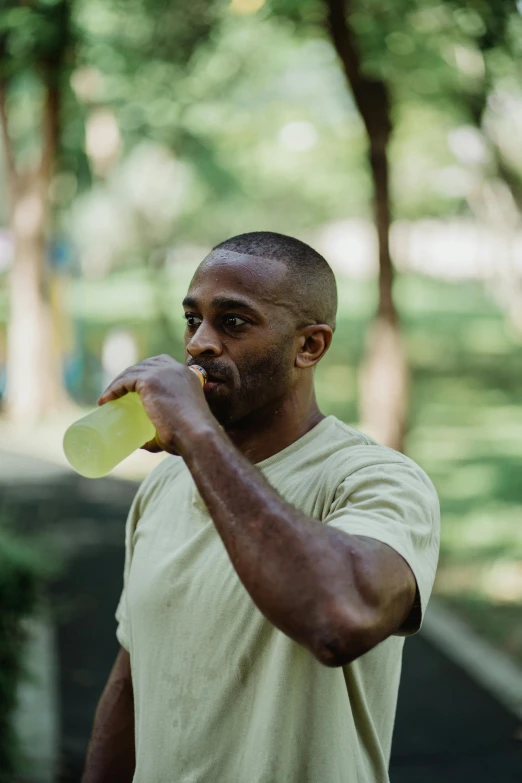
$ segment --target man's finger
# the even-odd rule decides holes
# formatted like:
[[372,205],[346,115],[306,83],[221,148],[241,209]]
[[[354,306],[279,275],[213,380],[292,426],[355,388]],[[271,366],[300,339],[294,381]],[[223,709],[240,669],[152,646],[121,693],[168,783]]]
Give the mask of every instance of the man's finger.
[[111,400],[120,398],[129,392],[132,392],[136,390],[136,384],[142,375],[134,369],[133,372],[123,373],[111,382],[98,399],[98,405],[102,405]]

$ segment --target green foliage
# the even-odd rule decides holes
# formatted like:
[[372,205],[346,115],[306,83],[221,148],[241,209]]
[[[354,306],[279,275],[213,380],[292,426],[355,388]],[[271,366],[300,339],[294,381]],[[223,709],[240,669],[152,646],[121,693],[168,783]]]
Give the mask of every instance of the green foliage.
[[71,0],[33,0],[30,4],[19,0],[7,0],[0,16],[0,76],[7,80],[30,69],[42,71],[50,67],[57,68],[72,45],[70,22]]
[[12,723],[13,712],[16,706],[17,686],[24,674],[22,658],[25,638],[21,620],[35,611],[42,581],[53,572],[53,565],[48,561],[44,562],[36,551],[23,544],[10,533],[0,529],[0,783],[10,783],[17,768],[19,757],[19,750]]
[[[28,3],[17,0],[9,0],[0,17],[0,78],[7,88],[5,105],[14,157],[20,169],[32,168],[38,157],[42,142],[44,88],[58,86],[60,107],[58,148],[55,171],[67,171],[73,180],[72,193],[91,187],[92,181],[85,146],[85,121],[92,108],[109,105],[115,111],[122,131],[125,148],[130,150],[142,137],[155,138],[169,145],[175,142],[172,107],[176,105],[176,94],[194,51],[208,39],[220,4],[209,0],[196,0],[188,5],[166,0],[108,0],[38,0]],[[106,91],[75,95],[75,75],[82,68],[91,70],[105,80]],[[70,200],[71,188],[58,188],[51,196],[59,208],[60,201]]]
[[[44,144],[59,142],[59,131],[56,139],[55,126],[59,126],[60,105],[70,99],[69,74],[75,53],[76,33],[71,18],[72,0],[34,0],[28,3],[17,0],[7,0],[0,16],[0,96],[7,123],[6,131],[10,139],[9,157],[13,160],[17,173],[34,170],[40,165]],[[44,105],[52,92],[57,109],[52,118],[48,115],[46,121]]]
[[[397,216],[413,218],[426,215],[473,211],[474,207],[466,197],[472,179],[488,181],[497,177],[506,182],[520,208],[522,204],[522,159],[505,138],[499,94],[512,95],[515,102],[520,102],[522,17],[515,3],[508,0],[490,4],[482,0],[400,0],[392,4],[381,0],[351,0],[346,6],[346,21],[353,33],[364,76],[384,81],[392,98],[395,136],[391,155],[394,211]],[[328,0],[278,1],[269,4],[273,17],[289,19],[310,35],[323,36],[328,34]],[[479,165],[455,159],[445,140],[454,127],[473,125],[478,129],[487,151]],[[446,170],[446,183],[437,183],[437,170],[443,165]],[[403,177],[405,163],[412,168],[411,176]],[[420,126],[411,121],[421,118]]]
[[108,0],[76,0],[75,17],[77,27],[81,32],[81,44],[78,49],[78,65],[95,69],[102,76],[103,86],[83,98],[88,102],[111,104],[121,115],[121,126],[131,144],[144,136],[168,142],[170,138],[166,129],[176,126],[177,105],[183,92],[183,81],[195,53],[208,42],[210,34],[216,23],[218,4],[209,0],[198,0],[189,4],[164,0]]
[[[97,255],[87,244],[90,232],[75,226],[76,214],[88,203],[111,201],[123,218],[119,233],[128,236],[111,255],[111,264],[143,263],[156,248],[185,240],[211,244],[230,234],[261,227],[302,234],[326,221],[370,214],[371,183],[365,162],[365,136],[328,37],[326,0],[267,2],[257,14],[233,15],[226,0],[201,0],[188,4],[158,0],[85,0],[23,3],[10,0],[2,21],[3,67],[13,76],[8,104],[10,125],[20,161],[33,161],[39,140],[35,119],[42,97],[40,60],[54,52],[59,37],[61,56],[61,140],[58,177],[50,194],[60,214],[59,228],[79,242],[80,255]],[[506,113],[496,109],[517,83],[521,18],[508,0],[489,5],[481,0],[400,0],[394,4],[351,0],[348,20],[356,34],[364,73],[385,79],[394,98],[394,134],[391,152],[394,216],[411,219],[470,211],[465,184],[479,177],[511,176],[512,183],[522,181],[522,166],[516,151],[502,145],[502,172],[492,159],[473,166],[456,159],[447,137],[457,127],[471,123],[498,139]],[[181,166],[172,181],[185,182],[178,196],[165,187],[164,200],[180,201],[159,229],[127,202],[126,168],[144,144],[164,150]],[[98,178],[86,153],[85,122],[101,108],[114,116],[121,143],[110,173]],[[303,122],[316,140],[306,149],[286,146],[284,127]],[[144,156],[139,167],[145,172],[149,164]]]

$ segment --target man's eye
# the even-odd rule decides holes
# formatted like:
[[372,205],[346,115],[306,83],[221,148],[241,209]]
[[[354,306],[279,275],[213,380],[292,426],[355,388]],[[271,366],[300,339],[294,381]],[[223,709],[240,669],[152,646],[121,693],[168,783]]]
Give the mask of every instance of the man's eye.
[[[230,315],[224,317],[222,322],[224,327],[231,328],[237,328],[242,326],[247,323],[246,319]],[[186,321],[188,327],[195,328],[199,326],[202,322],[202,318],[194,314],[189,313],[185,313],[183,317]]]
[[184,317],[186,320],[188,326],[193,327],[198,326],[201,322],[201,318],[199,318],[199,317],[189,313],[184,313]]
[[228,327],[236,327],[241,326],[247,323],[245,319],[235,316],[229,315],[224,317],[223,324]]

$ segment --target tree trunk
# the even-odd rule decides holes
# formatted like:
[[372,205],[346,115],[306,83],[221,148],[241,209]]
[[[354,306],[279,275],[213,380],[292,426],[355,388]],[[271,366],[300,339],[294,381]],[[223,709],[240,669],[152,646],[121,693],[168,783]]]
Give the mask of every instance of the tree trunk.
[[67,406],[70,402],[63,385],[58,340],[49,299],[49,275],[46,265],[46,229],[48,214],[48,194],[58,131],[57,119],[58,115],[57,90],[49,87],[46,94],[44,121],[44,139],[40,166],[35,171],[20,173],[16,170],[12,145],[8,132],[4,85],[0,84],[0,117],[3,133],[9,177],[11,208],[11,227],[14,244],[14,256],[10,276],[10,317],[8,330],[7,359],[6,415],[11,419],[29,425],[46,413]]
[[15,250],[10,277],[10,316],[7,349],[7,366],[6,411],[8,418],[21,422],[31,423],[46,413],[63,407],[68,402],[62,383],[62,371],[58,348],[58,336],[55,332],[48,292],[48,275],[46,271],[45,215],[46,185],[36,174],[27,179],[13,200],[12,227]]
[[482,92],[473,96],[465,95],[462,100],[467,103],[470,116],[475,126],[488,142],[488,146],[500,183],[483,183],[467,200],[472,211],[483,224],[490,225],[498,230],[503,237],[504,253],[498,253],[498,263],[495,277],[484,284],[492,293],[497,303],[503,310],[518,342],[522,342],[522,278],[514,258],[516,240],[522,224],[522,184],[510,167],[504,156],[504,151],[498,140],[488,127],[486,116],[488,101],[492,88],[487,69]]
[[402,452],[404,446],[409,392],[409,374],[398,314],[393,301],[393,270],[389,245],[390,219],[390,204],[387,151],[391,127],[388,93],[384,82],[366,77],[361,71],[355,36],[348,22],[349,3],[342,0],[325,0],[328,13],[328,29],[367,132],[369,144],[369,160],[374,186],[374,219],[378,237],[379,257],[379,301],[375,320],[368,332],[366,343],[366,354],[360,370],[360,410],[361,428],[384,444]]
[[376,317],[367,334],[365,357],[361,366],[359,379],[361,428],[381,442],[399,451],[403,451],[407,420],[407,410],[409,399],[409,370],[398,316],[393,299],[393,270],[389,245],[390,215],[388,177],[387,136],[382,135],[370,142],[370,161],[374,184],[374,205],[379,251],[379,299]]
[[402,337],[398,323],[377,315],[368,332],[366,340],[366,354],[361,367],[359,381],[360,401],[359,408],[362,430],[369,434],[381,443],[399,451],[403,451],[407,420],[407,405],[409,394],[409,372]]

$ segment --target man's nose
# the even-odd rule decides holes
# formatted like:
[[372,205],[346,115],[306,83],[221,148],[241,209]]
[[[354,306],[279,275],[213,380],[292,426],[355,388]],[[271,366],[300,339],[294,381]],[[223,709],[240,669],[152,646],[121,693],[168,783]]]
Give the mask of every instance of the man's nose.
[[219,356],[222,351],[221,343],[214,329],[203,321],[198,327],[196,332],[191,336],[186,345],[187,352],[194,358],[202,356]]

